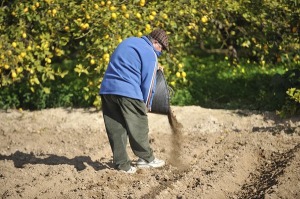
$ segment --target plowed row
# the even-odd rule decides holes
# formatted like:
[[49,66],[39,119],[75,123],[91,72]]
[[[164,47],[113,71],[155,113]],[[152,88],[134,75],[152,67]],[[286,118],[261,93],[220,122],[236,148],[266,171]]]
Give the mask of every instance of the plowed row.
[[[124,198],[162,199],[173,198],[177,199],[198,198],[238,199],[251,198],[300,198],[300,119],[296,118],[284,120],[271,113],[259,113],[244,111],[212,110],[194,106],[190,107],[173,107],[174,113],[183,128],[176,134],[172,131],[165,115],[149,114],[150,140],[156,156],[166,160],[167,164],[163,169],[140,169],[136,174],[130,175],[114,170],[111,163],[111,153],[104,127],[101,112],[93,110],[73,109],[54,109],[32,112],[21,112],[13,110],[0,113],[0,197],[12,199],[19,198],[101,198],[105,199]],[[132,153],[128,146],[128,152],[134,163],[137,158]]]

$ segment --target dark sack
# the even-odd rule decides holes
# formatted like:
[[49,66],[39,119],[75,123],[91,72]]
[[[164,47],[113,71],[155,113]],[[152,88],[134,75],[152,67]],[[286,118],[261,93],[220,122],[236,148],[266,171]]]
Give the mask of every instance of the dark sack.
[[170,109],[170,89],[167,84],[163,73],[161,70],[158,70],[156,74],[156,88],[152,103],[151,112],[155,113],[164,114],[168,114]]

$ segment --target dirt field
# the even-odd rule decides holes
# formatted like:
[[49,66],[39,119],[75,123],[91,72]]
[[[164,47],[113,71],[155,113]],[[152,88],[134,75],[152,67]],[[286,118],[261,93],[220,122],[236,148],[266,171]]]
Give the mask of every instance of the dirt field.
[[[140,170],[135,174],[126,174],[111,168],[112,155],[104,127],[101,111],[78,109],[53,109],[31,112],[14,110],[0,111],[0,197],[12,199],[23,198],[38,198],[45,199],[54,198],[79,199],[84,198],[131,199],[142,198],[146,199],[161,198],[188,199],[192,198],[215,199],[227,198],[232,199],[256,198],[277,199],[300,199],[300,118],[282,120],[273,113],[259,113],[240,110],[218,110],[206,109],[196,106],[172,107],[174,114],[183,127],[179,133],[173,133],[168,122],[168,116],[149,113],[151,145],[157,157],[166,160],[166,167],[159,169],[146,169]],[[137,159],[132,153],[128,146],[128,151],[133,161]]]

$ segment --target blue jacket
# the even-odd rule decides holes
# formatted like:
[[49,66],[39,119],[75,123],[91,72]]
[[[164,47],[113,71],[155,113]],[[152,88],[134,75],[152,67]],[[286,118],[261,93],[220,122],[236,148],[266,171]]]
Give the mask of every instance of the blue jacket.
[[155,90],[157,65],[158,65],[157,56],[154,50],[154,48],[151,42],[147,37],[144,36],[140,38],[136,37],[131,37],[126,39],[120,43],[111,56],[109,64],[102,81],[100,90],[99,94],[111,94],[123,96],[140,100],[144,101],[144,102],[150,111]]

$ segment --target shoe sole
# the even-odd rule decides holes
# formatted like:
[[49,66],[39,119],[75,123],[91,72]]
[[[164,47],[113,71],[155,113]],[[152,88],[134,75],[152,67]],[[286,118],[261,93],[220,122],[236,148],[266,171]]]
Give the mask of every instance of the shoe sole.
[[133,174],[137,172],[137,168],[135,168],[135,169],[130,171],[120,170],[122,173]]
[[162,167],[166,164],[164,163],[162,163],[162,164],[154,166],[153,165],[145,164],[135,165],[139,168],[157,168]]
[[122,171],[121,170],[122,173],[131,174],[135,174],[136,173],[136,169],[134,172]]

